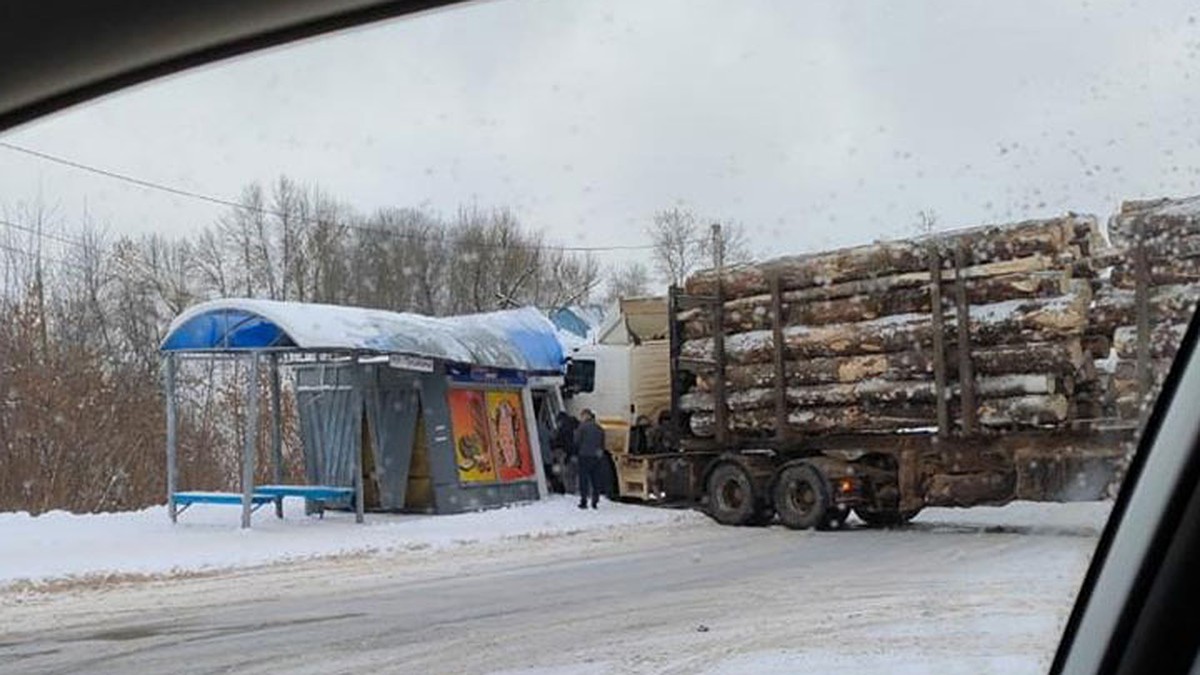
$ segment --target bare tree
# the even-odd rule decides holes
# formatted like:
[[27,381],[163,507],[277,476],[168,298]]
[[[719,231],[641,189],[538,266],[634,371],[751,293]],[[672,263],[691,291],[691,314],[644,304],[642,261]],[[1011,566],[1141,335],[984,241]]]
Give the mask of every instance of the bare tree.
[[[674,207],[655,214],[648,231],[653,247],[653,263],[661,278],[669,284],[680,285],[692,272],[711,264],[714,252],[710,226],[717,220],[703,220],[687,209]],[[743,226],[739,223],[721,222],[721,231],[725,261],[729,263],[744,262],[751,258],[748,237]]]
[[917,220],[914,224],[913,228],[916,234],[920,236],[932,235],[937,229],[938,218],[936,212],[931,209],[923,209],[917,213]]
[[228,266],[229,262],[219,235],[217,231],[210,228],[201,232],[196,242],[195,250],[199,291],[219,297],[229,297],[231,289]]
[[644,295],[648,292],[650,279],[647,267],[639,262],[633,262],[611,268],[608,278],[608,284],[605,299],[606,304],[611,304],[619,299]]
[[669,284],[679,284],[700,264],[704,254],[700,228],[694,214],[685,209],[676,207],[655,213],[648,231],[653,247],[653,261],[657,272]]

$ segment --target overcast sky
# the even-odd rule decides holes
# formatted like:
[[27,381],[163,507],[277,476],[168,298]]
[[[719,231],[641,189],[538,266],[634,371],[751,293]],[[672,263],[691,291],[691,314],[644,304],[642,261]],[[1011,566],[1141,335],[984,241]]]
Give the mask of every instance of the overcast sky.
[[[460,204],[513,207],[527,225],[546,229],[555,243],[593,245],[645,243],[644,227],[655,210],[677,204],[745,224],[759,255],[805,251],[911,234],[918,210],[933,209],[945,228],[1078,211],[1108,214],[1122,198],[1200,193],[1200,129],[1195,120],[1200,82],[1200,29],[1195,2],[1157,0],[1142,2],[946,1],[494,0],[328,36],[152,83],[5,134],[0,139],[129,174],[233,200],[243,184],[284,174],[318,184],[363,211],[394,204],[451,213]],[[221,207],[147,191],[0,149],[0,209],[41,197],[69,227],[84,211],[114,232],[186,233],[213,222]],[[628,259],[628,252],[602,256],[606,262]]]

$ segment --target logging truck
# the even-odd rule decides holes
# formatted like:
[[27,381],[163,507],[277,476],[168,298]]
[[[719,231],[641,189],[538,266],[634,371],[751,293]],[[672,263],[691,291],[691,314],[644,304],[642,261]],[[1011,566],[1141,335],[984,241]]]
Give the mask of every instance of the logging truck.
[[[625,356],[603,361],[604,344],[575,354],[567,373],[573,408],[592,407],[608,430],[619,496],[653,503],[699,503],[720,523],[739,525],[778,521],[794,529],[838,529],[852,512],[868,526],[901,525],[927,506],[999,505],[1011,501],[1088,501],[1109,498],[1119,481],[1143,414],[1195,304],[1200,273],[1142,234],[1179,203],[1131,202],[1110,221],[1111,243],[1094,217],[1076,215],[958,232],[701,271],[663,298],[639,300],[641,332],[617,347]],[[647,447],[638,420],[654,422],[665,409],[671,447]],[[583,389],[621,391],[604,402]],[[656,311],[661,329],[649,329]]]

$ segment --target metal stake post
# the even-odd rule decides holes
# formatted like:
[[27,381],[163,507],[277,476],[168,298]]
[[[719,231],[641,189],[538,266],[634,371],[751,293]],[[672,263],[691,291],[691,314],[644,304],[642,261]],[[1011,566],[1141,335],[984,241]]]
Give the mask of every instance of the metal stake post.
[[258,371],[258,355],[252,353],[249,359],[249,369],[248,378],[245,390],[246,394],[246,414],[245,441],[243,451],[242,496],[242,517],[241,528],[250,528],[253,509],[254,478],[256,459],[256,439],[258,423],[258,403],[257,399]]

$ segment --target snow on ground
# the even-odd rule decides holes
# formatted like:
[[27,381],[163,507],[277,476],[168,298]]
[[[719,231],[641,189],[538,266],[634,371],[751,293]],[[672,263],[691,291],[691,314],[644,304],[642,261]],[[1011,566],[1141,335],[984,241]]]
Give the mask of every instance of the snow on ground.
[[163,505],[136,512],[80,515],[52,511],[35,517],[25,513],[0,513],[0,588],[15,582],[39,582],[57,579],[112,575],[159,575],[243,567],[316,557],[360,553],[381,553],[530,538],[704,518],[697,513],[602,502],[599,510],[578,510],[574,497],[555,496],[541,502],[481,512],[442,516],[367,514],[365,524],[356,524],[352,513],[327,512],[324,518],[304,515],[302,500],[285,500],[285,519],[277,520],[270,504],[256,513],[250,530],[240,530],[240,508],[211,505],[193,505],[172,526]]
[[[351,514],[329,513],[325,520],[304,517],[298,504],[281,523],[263,509],[249,532],[237,529],[238,509],[214,507],[188,512],[172,527],[161,508],[135,513],[88,516],[0,514],[0,587],[14,579],[252,567],[221,574],[134,584],[66,584],[61,592],[0,592],[0,639],[11,620],[8,652],[61,671],[108,654],[111,672],[147,671],[184,653],[196,671],[241,670],[234,655],[270,648],[296,672],[357,672],[407,662],[415,672],[456,672],[498,675],[603,675],[622,673],[762,674],[833,671],[841,673],[1044,673],[1111,505],[1014,503],[1003,507],[924,510],[907,529],[869,531],[854,523],[847,532],[792,532],[782,528],[725,528],[697,513],[604,503],[599,511],[578,511],[569,497],[516,507],[455,516],[369,516],[366,526],[356,526]],[[125,642],[94,638],[112,627],[186,633],[185,641],[153,637],[127,654]],[[281,607],[336,617],[289,638],[274,622]],[[212,633],[229,649],[203,651],[202,636]],[[364,633],[359,620],[337,618],[364,615],[378,628]],[[397,604],[398,592],[411,587],[426,589]],[[554,649],[530,649],[528,634]],[[278,672],[280,662],[273,659],[257,672]],[[263,565],[313,557],[302,565]],[[521,591],[532,586],[556,599]],[[230,634],[228,626],[244,626],[246,633]]]

